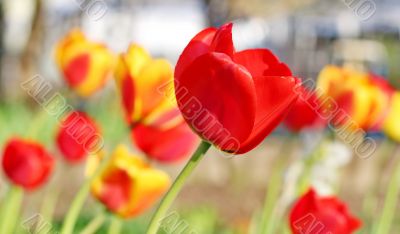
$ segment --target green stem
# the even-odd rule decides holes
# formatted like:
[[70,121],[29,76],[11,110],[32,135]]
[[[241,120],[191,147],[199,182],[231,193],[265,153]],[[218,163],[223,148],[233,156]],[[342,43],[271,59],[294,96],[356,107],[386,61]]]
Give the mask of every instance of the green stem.
[[16,225],[18,221],[22,203],[24,193],[22,188],[17,186],[12,186],[6,196],[4,205],[2,208],[3,216],[1,220],[0,229],[0,233],[14,233]]
[[153,216],[147,231],[146,234],[156,234],[160,226],[160,222],[164,217],[170,206],[173,202],[182,188],[186,180],[191,173],[198,164],[202,158],[207,152],[211,145],[210,143],[203,141],[201,143],[181,172],[175,180],[173,184],[162,200]]
[[384,203],[383,211],[377,226],[374,232],[372,233],[386,234],[390,232],[391,225],[392,225],[397,205],[400,187],[399,185],[400,181],[400,160],[397,165],[394,169],[394,171],[391,179],[389,183]]
[[106,219],[106,214],[105,216],[104,212],[99,212],[90,222],[80,233],[81,234],[92,234],[96,232],[103,224]]
[[103,170],[106,166],[112,155],[113,154],[108,154],[108,156],[102,160],[101,164],[97,167],[95,171],[91,177],[86,180],[80,189],[72,202],[72,203],[64,221],[60,234],[72,234],[73,232],[74,227],[77,220],[80,212],[88,195],[90,191],[91,185],[94,180]]
[[108,234],[120,234],[121,232],[123,223],[122,222],[119,218],[113,215],[111,222],[109,227]]

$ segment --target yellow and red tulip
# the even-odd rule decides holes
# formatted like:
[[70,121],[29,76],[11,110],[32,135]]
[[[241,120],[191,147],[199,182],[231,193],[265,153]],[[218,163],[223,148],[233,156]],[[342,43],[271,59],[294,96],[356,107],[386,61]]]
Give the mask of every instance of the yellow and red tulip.
[[175,104],[169,100],[166,102],[167,99],[164,93],[160,89],[160,87],[164,87],[168,82],[172,81],[173,73],[172,67],[168,61],[164,59],[153,59],[145,49],[137,45],[131,45],[126,53],[120,55],[117,64],[115,72],[116,81],[121,93],[123,106],[128,120],[131,123],[141,122],[154,112],[156,110],[161,107],[171,107]]
[[79,95],[86,98],[102,88],[112,73],[114,66],[115,60],[114,56],[106,46],[100,43],[89,41],[81,31],[75,29],[66,35],[58,44],[56,48],[56,62],[67,84]]
[[126,53],[120,56],[115,73],[117,82],[122,98],[122,102],[126,115],[127,120],[132,128],[132,138],[140,150],[141,150],[150,158],[164,163],[177,162],[191,154],[198,142],[198,138],[187,125],[181,115],[176,105],[175,97],[173,95],[173,69],[166,59],[153,59],[145,49],[137,45],[131,45]]
[[29,190],[36,189],[46,182],[52,172],[54,165],[54,159],[41,144],[33,141],[18,138],[14,138],[9,140],[5,147],[2,160],[2,167],[7,177],[15,184]]
[[[170,180],[168,175],[162,171],[153,168],[139,157],[130,153],[126,146],[120,145],[114,151],[104,171],[93,181],[91,190],[93,195],[110,211],[123,218],[129,218],[137,216],[143,213],[155,203],[168,188],[170,184]],[[88,165],[89,171],[93,171],[102,157],[98,157],[90,157]]]
[[[335,116],[336,118],[354,122],[351,129],[360,128],[367,130],[379,130],[382,124],[382,121],[387,112],[389,100],[391,95],[389,85],[377,77],[369,74],[335,66],[329,65],[324,68],[320,73],[318,79],[318,88],[322,93],[323,96],[332,98],[336,103],[338,108],[351,118],[345,118],[342,116]],[[349,122],[340,122],[341,125],[345,125]]]

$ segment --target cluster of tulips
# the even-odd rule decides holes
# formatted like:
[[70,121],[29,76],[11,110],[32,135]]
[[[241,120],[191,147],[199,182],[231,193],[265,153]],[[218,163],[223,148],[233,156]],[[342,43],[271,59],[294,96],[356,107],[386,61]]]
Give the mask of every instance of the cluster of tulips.
[[[348,130],[383,131],[393,139],[400,140],[400,126],[397,120],[400,113],[400,95],[384,78],[339,67],[327,66],[321,71],[316,88],[305,87],[298,78],[294,77],[289,67],[278,59],[271,51],[264,49],[235,50],[232,40],[232,24],[226,24],[219,28],[207,28],[197,34],[189,43],[181,54],[174,70],[166,59],[152,58],[146,50],[138,45],[132,44],[125,53],[115,56],[105,45],[88,40],[79,30],[72,30],[56,47],[56,61],[67,84],[79,97],[88,98],[103,88],[110,78],[114,77],[124,111],[126,125],[130,132],[132,141],[140,153],[132,153],[127,145],[115,145],[112,153],[100,148],[91,152],[97,136],[101,136],[101,128],[90,115],[81,108],[67,113],[59,126],[55,142],[66,162],[73,164],[85,161],[87,165],[87,181],[78,193],[65,217],[61,231],[62,234],[74,233],[74,227],[84,200],[89,192],[110,212],[123,219],[136,217],[153,206],[164,195],[148,228],[147,234],[157,234],[160,223],[187,178],[211,145],[228,154],[244,154],[255,148],[282,122],[290,131],[297,132],[310,129],[325,129],[327,125],[344,126],[355,122]],[[293,203],[288,222],[293,233],[330,233],[341,234],[352,233],[361,226],[361,222],[350,214],[345,204],[334,196],[325,197],[318,194],[315,189],[310,188]],[[9,180],[21,194],[23,189],[31,191],[43,185],[49,178],[56,162],[53,156],[39,143],[29,139],[14,137],[5,145],[2,161],[3,169]],[[193,154],[173,184],[167,173],[154,167],[152,162],[165,163],[183,162],[188,156]],[[7,216],[1,216],[1,233],[12,233],[15,227]]]

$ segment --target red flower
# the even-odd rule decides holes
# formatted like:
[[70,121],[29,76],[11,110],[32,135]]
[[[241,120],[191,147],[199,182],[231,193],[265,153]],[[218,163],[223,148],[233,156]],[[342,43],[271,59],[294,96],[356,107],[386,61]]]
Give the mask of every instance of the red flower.
[[182,160],[192,153],[195,147],[198,143],[199,139],[191,130],[181,116],[178,109],[172,109],[171,111],[164,113],[159,117],[148,124],[140,123],[135,126],[132,130],[132,138],[135,142],[138,148],[145,153],[147,157],[165,163],[174,163]]
[[12,138],[6,145],[3,155],[2,164],[4,172],[11,181],[16,184],[30,190],[38,187],[44,183],[48,178],[53,169],[54,164],[54,160],[51,155],[47,152],[43,146],[38,143],[31,141],[16,138]]
[[322,119],[320,113],[322,105],[321,101],[318,97],[316,93],[304,87],[300,87],[299,92],[300,92],[299,97],[289,112],[284,122],[285,126],[291,131],[298,132],[306,128],[315,128],[313,129],[322,128],[326,125],[326,121]]
[[102,143],[102,139],[99,133],[98,127],[95,123],[86,113],[78,111],[74,111],[69,114],[61,124],[58,132],[56,141],[59,149],[62,153],[66,160],[72,163],[80,162],[82,160],[90,153],[94,153],[97,146]]
[[313,189],[311,189],[297,201],[290,213],[290,223],[291,229],[294,234],[301,234],[305,233],[312,234],[326,233],[337,234],[349,234],[355,231],[361,226],[361,222],[350,214],[346,205],[335,197],[326,197],[322,198],[317,195]]
[[238,154],[247,152],[256,146],[282,121],[289,109],[298,96],[293,90],[299,82],[297,78],[292,77],[291,70],[270,51],[266,49],[253,49],[236,52],[232,40],[232,24],[229,23],[218,29],[208,28],[197,34],[190,42],[184,50],[179,59],[175,69],[175,92],[179,107],[185,119],[196,133],[200,135],[203,139],[210,142],[225,151]]

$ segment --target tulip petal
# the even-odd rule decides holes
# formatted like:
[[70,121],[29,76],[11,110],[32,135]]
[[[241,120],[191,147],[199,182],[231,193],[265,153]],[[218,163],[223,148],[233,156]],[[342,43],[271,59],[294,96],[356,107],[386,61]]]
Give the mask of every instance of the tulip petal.
[[210,46],[210,51],[215,52],[223,53],[229,55],[227,56],[233,57],[235,50],[232,39],[232,28],[233,24],[231,22],[220,27],[217,31]]
[[148,126],[141,124],[137,125],[132,131],[132,137],[139,149],[140,149],[150,158],[162,162],[168,163],[180,161],[192,153],[198,141],[198,138],[187,125],[183,120],[178,125],[166,129],[152,125],[153,126]]
[[85,53],[83,53],[71,60],[64,70],[64,75],[69,78],[67,79],[66,80],[71,87],[74,87],[78,85],[84,81],[88,73],[89,69],[90,58],[89,54]]
[[[241,66],[234,63],[227,55],[220,53],[208,53],[201,56],[191,64],[187,68],[182,75],[175,80],[175,89],[178,105],[185,119],[193,129],[196,132],[203,138],[225,150],[223,144],[227,137],[231,137],[240,142],[248,138],[250,134],[254,124],[256,104],[256,92],[252,78],[248,72]],[[194,126],[203,120],[208,121],[202,126]],[[223,138],[217,133],[225,132]],[[205,133],[210,131],[212,134]],[[208,116],[207,120],[204,116]],[[202,120],[198,120],[199,116]]]
[[217,30],[218,29],[212,28],[206,28],[195,36],[188,44],[180,56],[175,68],[175,77],[177,77],[181,76],[181,75],[188,65],[192,63],[195,59],[204,54],[208,52],[209,52],[209,48]]
[[253,130],[250,136],[246,140],[241,143],[238,153],[245,153],[257,146],[273,129],[275,129],[284,118],[290,109],[290,106],[294,104],[298,97],[298,93],[296,90],[299,79],[292,77],[279,77],[269,76],[267,77],[254,77],[254,83],[256,88],[257,100],[256,117]]
[[235,53],[234,57],[234,61],[244,66],[251,73],[253,77],[270,76],[293,76],[288,66],[284,63],[280,62],[278,58],[268,49],[249,49]]

